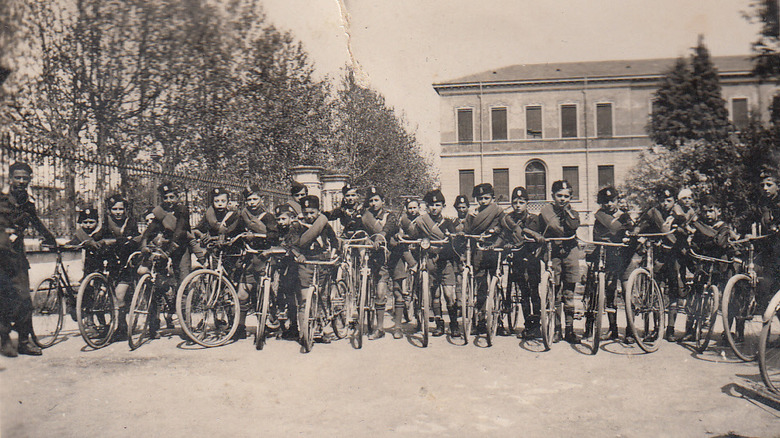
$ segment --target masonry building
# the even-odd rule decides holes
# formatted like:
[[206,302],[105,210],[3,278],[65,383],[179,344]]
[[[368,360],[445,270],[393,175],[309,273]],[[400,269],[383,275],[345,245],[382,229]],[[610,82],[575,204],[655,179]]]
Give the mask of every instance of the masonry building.
[[[587,224],[592,222],[592,214],[598,207],[595,201],[596,192],[605,185],[621,185],[642,150],[652,145],[646,131],[652,111],[652,98],[665,72],[673,66],[675,59],[647,59],[641,60],[519,65],[488,71],[433,85],[440,97],[441,113],[441,180],[443,193],[449,200],[461,193],[470,197],[473,186],[482,182],[492,182],[500,201],[508,203],[511,189],[519,185],[527,187],[532,201],[531,210],[539,209],[540,203],[551,200],[550,187],[555,180],[566,179],[574,186],[574,205]],[[746,123],[752,111],[767,121],[771,98],[779,88],[772,82],[763,82],[751,74],[752,64],[748,56],[712,57],[719,76],[730,117],[737,130]]]

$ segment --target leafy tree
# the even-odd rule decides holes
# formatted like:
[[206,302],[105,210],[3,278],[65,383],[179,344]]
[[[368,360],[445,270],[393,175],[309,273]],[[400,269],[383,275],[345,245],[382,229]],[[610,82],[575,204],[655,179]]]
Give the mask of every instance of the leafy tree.
[[780,75],[780,7],[777,0],[759,0],[752,4],[752,12],[747,18],[760,22],[762,26],[759,34],[759,38],[753,43],[752,47],[755,54],[754,61],[754,72],[761,77],[770,77]]
[[717,71],[712,64],[708,50],[704,45],[702,37],[699,37],[699,42],[691,58],[690,65],[682,58],[677,59],[674,66],[667,72],[654,96],[653,112],[648,130],[651,138],[655,143],[673,150],[690,140],[703,140],[709,142],[719,142],[728,139],[730,128],[725,101],[722,97]]
[[407,130],[404,120],[396,115],[395,111],[387,105],[383,97],[375,91],[365,87],[358,83],[352,70],[346,67],[337,95],[334,132],[335,142],[329,164],[330,168],[349,175],[356,186],[377,185],[391,200],[403,195],[423,193],[434,186],[436,177],[431,174],[429,159],[425,157],[415,136]]

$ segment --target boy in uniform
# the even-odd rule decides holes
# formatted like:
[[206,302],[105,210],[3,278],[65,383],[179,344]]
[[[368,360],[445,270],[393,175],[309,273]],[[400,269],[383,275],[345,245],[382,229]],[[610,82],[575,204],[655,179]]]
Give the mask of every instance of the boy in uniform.
[[513,282],[520,292],[522,309],[525,326],[521,336],[526,339],[533,339],[541,336],[540,325],[541,299],[537,291],[541,276],[538,254],[538,245],[526,241],[526,237],[532,237],[538,242],[543,242],[544,238],[538,231],[538,217],[527,211],[528,199],[527,191],[524,187],[520,186],[513,189],[511,196],[512,211],[503,217],[502,226],[504,233],[504,240],[513,247],[523,249],[512,253],[509,275],[509,280]]
[[[429,250],[428,269],[431,280],[430,284],[431,290],[432,307],[436,322],[436,327],[432,333],[433,336],[442,336],[444,332],[444,323],[442,315],[441,296],[443,291],[450,321],[449,325],[451,337],[460,337],[460,332],[457,317],[458,313],[456,304],[455,289],[455,265],[457,257],[450,245],[440,247],[432,246]],[[428,209],[428,213],[423,213],[413,220],[410,229],[412,235],[417,238],[427,238],[431,240],[444,240],[447,235],[455,233],[455,226],[452,220],[444,217],[442,211],[446,204],[445,198],[439,189],[435,189],[426,193],[423,199]]]
[[[562,283],[562,295],[565,324],[565,331],[564,340],[572,344],[579,344],[579,339],[573,330],[573,320],[575,307],[574,294],[575,287],[580,278],[579,264],[583,257],[575,239],[553,243],[551,262]],[[552,184],[553,203],[544,205],[540,211],[538,228],[543,236],[555,238],[575,236],[580,223],[579,214],[571,208],[572,188],[569,182],[565,180],[559,180]],[[556,317],[556,332],[555,341],[560,340],[560,321]]]
[[[9,357],[14,357],[18,354],[41,355],[42,351],[30,338],[32,331],[32,313],[33,309],[31,297],[28,271],[30,266],[26,256],[24,245],[25,231],[32,226],[42,235],[44,245],[56,245],[56,240],[38,217],[33,199],[27,191],[32,175],[32,168],[26,163],[17,161],[9,167],[10,184],[0,192],[0,354]],[[14,348],[9,335],[11,329],[17,330],[19,338],[18,347]]]
[[[258,238],[245,239],[240,245],[248,244],[252,249],[260,251],[268,248],[275,243],[278,236],[277,231],[277,222],[274,215],[265,211],[262,205],[262,197],[259,186],[251,185],[243,191],[245,206],[237,215],[237,221],[235,230],[236,234],[245,232],[265,235],[266,239]],[[239,324],[234,339],[242,339],[246,337],[245,321],[250,305],[250,293],[256,296],[259,279],[265,268],[266,260],[258,254],[252,254],[239,282],[238,294],[240,306]]]
[[[98,222],[99,216],[97,210],[89,206],[78,212],[77,221],[78,226],[73,237],[67,244],[73,246],[83,244],[84,251],[82,280],[89,274],[102,270],[103,266],[103,257],[99,250],[100,246],[98,242],[101,237],[101,230],[98,226]],[[68,303],[70,307],[76,304],[75,303]]]
[[[283,257],[277,266],[279,273],[279,289],[276,297],[278,313],[278,317],[283,328],[281,335],[283,339],[294,339],[298,337],[297,313],[296,308],[296,295],[300,289],[297,264],[289,257]],[[279,242],[281,246],[290,250],[302,232],[300,224],[294,221],[296,214],[288,204],[281,204],[276,207],[274,211]],[[283,320],[289,321],[289,325],[284,327]],[[295,231],[291,232],[294,227]]]
[[394,301],[394,326],[393,335],[394,339],[402,338],[401,321],[406,311],[408,319],[408,311],[411,294],[403,289],[403,283],[416,269],[417,262],[407,246],[399,243],[397,237],[412,236],[412,223],[419,215],[419,201],[413,198],[408,198],[405,202],[405,211],[400,215],[397,234],[391,237],[388,243],[391,249],[389,260],[389,265],[391,269]]
[[[304,221],[291,227],[288,234],[291,239],[293,253],[298,264],[297,269],[300,291],[297,297],[299,305],[298,310],[298,324],[301,328],[301,322],[307,316],[303,315],[304,307],[304,298],[311,294],[314,270],[313,266],[302,264],[307,260],[328,260],[338,247],[338,240],[326,217],[320,213],[320,202],[318,196],[308,195],[300,199]],[[319,277],[321,290],[326,283],[328,273],[324,273]],[[322,333],[321,342],[328,343],[329,339]]]
[[[174,304],[176,290],[179,284],[191,271],[190,243],[192,239],[190,224],[190,213],[188,208],[179,202],[179,189],[170,182],[164,182],[158,188],[161,200],[160,204],[153,209],[151,222],[144,232],[141,239],[141,247],[146,253],[149,242],[153,242],[169,255],[171,261],[174,275],[166,281],[166,299],[170,307]],[[156,301],[152,302],[151,316],[149,332],[152,337],[158,337],[159,321],[157,314]],[[166,318],[170,325],[170,320]]]
[[[606,303],[609,326],[608,339],[615,339],[619,337],[615,299],[616,290],[618,281],[622,282],[623,291],[627,291],[627,281],[629,276],[636,264],[631,264],[635,248],[604,247],[598,246],[589,257],[591,263],[597,263],[601,251],[606,251],[605,262],[607,284],[605,288],[606,292]],[[601,206],[594,216],[593,240],[599,242],[622,243],[627,234],[633,227],[633,223],[628,213],[618,208],[619,194],[615,188],[609,186],[601,189],[597,194],[597,203]],[[591,335],[592,326],[588,323],[586,337]]]
[[227,209],[230,200],[229,193],[223,188],[217,187],[211,189],[209,193],[211,201],[202,218],[193,231],[195,236],[200,239],[206,238],[210,240],[213,239],[219,239],[223,240],[237,235],[239,220],[238,212]]
[[308,196],[308,188],[304,185],[293,180],[290,191],[291,195],[291,199],[287,203],[296,214],[296,220],[302,220],[302,208],[300,202],[303,197]]
[[362,209],[359,202],[359,195],[357,189],[348,182],[342,188],[342,198],[341,205],[335,209],[329,212],[322,212],[327,216],[328,220],[339,222],[341,235],[346,238],[351,238],[358,230],[364,230],[362,222]]
[[[759,234],[768,235],[765,239],[757,241],[756,263],[760,268],[758,288],[759,287],[758,301],[761,308],[765,308],[772,296],[780,287],[780,234],[777,233],[780,229],[780,177],[775,168],[765,167],[760,174],[760,187],[761,195],[759,223],[760,227]],[[744,335],[738,331],[737,336]]]
[[495,202],[493,186],[488,183],[483,183],[474,187],[472,195],[479,202],[476,214],[467,218],[465,229],[466,234],[479,235],[486,234],[482,244],[486,249],[482,250],[475,249],[473,257],[473,264],[475,268],[476,292],[476,307],[479,311],[479,321],[473,328],[475,334],[485,331],[485,321],[484,306],[486,302],[488,274],[496,269],[497,257],[491,249],[502,245],[503,241],[501,237],[501,224],[504,214],[503,210]]
[[368,262],[371,270],[371,279],[376,291],[375,307],[377,318],[377,327],[368,337],[372,340],[384,337],[383,323],[387,297],[387,293],[390,287],[390,277],[388,263],[388,255],[385,250],[380,248],[380,243],[386,242],[389,237],[397,233],[398,229],[398,221],[394,214],[385,207],[384,196],[377,188],[372,186],[368,189],[365,197],[366,203],[362,217],[362,222],[364,227],[370,235],[375,248],[372,252]]

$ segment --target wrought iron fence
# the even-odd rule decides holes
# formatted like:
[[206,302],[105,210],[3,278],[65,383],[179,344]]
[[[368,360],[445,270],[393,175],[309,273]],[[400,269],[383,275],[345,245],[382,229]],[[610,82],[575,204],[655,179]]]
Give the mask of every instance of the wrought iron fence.
[[[249,183],[199,170],[196,174],[164,171],[153,164],[119,165],[106,158],[93,156],[87,151],[68,153],[56,152],[40,147],[20,137],[5,133],[0,135],[0,180],[8,184],[8,166],[15,161],[25,161],[34,168],[33,178],[29,188],[39,215],[48,228],[58,237],[70,237],[75,232],[77,212],[89,205],[103,212],[105,199],[115,193],[122,193],[129,200],[131,212],[143,230],[142,216],[144,212],[158,202],[157,186],[164,181],[170,181],[181,188],[182,200],[190,208],[192,225],[197,224],[206,208],[209,188],[222,187],[231,192],[231,201],[241,201],[240,193]],[[264,188],[262,192],[266,209],[287,201],[287,192],[273,188]]]

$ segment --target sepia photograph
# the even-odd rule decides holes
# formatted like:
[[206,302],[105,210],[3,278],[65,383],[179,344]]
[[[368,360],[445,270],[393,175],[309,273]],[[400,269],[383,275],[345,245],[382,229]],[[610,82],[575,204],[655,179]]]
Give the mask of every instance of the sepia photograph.
[[491,0],[0,0],[0,437],[425,436],[474,437],[780,437],[780,0],[607,0],[573,1]]

